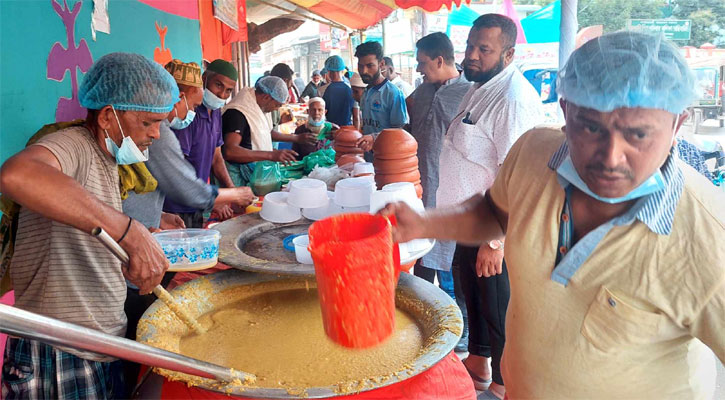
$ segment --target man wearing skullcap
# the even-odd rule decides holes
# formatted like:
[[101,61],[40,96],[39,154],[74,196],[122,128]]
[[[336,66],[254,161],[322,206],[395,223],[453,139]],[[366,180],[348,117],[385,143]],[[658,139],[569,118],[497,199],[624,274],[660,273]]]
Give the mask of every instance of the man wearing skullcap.
[[[194,108],[194,117],[192,121],[187,120],[181,125],[171,126],[186,158],[195,167],[197,178],[204,182],[208,181],[212,174],[221,187],[228,188],[234,188],[233,183],[224,164],[224,160],[221,153],[222,133],[221,109],[230,99],[234,90],[238,76],[236,68],[229,62],[221,59],[217,59],[210,63],[201,78],[203,89],[202,103]],[[206,207],[192,206],[184,204],[167,197],[162,208],[166,212],[176,214],[184,221],[186,227],[193,228],[201,228],[203,224],[203,214]],[[172,60],[172,75],[188,76],[193,66],[184,65],[174,66]],[[221,204],[216,210],[218,215],[223,219],[231,217],[233,213],[229,205]]]
[[311,77],[311,81],[307,84],[301,94],[301,97],[306,97],[311,98],[318,97],[318,89],[322,82],[322,78],[321,74],[319,70],[314,70]]
[[[562,129],[536,128],[523,135],[512,147],[490,191],[476,195],[457,209],[420,216],[402,206],[391,206],[386,212],[396,212],[398,227],[394,240],[404,242],[417,237],[435,237],[477,243],[506,237],[505,255],[511,289],[506,320],[506,345],[501,366],[509,399],[713,399],[716,357],[725,362],[725,223],[725,196],[703,176],[679,159],[675,137],[695,96],[694,76],[677,47],[660,36],[624,31],[603,35],[576,49],[559,73],[557,85],[567,124]],[[488,267],[483,274],[499,274],[501,270]]]
[[[195,62],[185,63],[178,60],[173,60],[164,67],[175,79],[179,89],[180,96],[166,120],[162,121],[159,130],[160,136],[149,148],[149,159],[145,164],[158,183],[157,189],[151,193],[139,194],[132,192],[123,202],[123,212],[139,221],[151,229],[175,229],[186,228],[183,221],[178,215],[161,212],[166,197],[181,205],[209,212],[213,210],[222,210],[230,204],[243,209],[251,203],[253,195],[249,188],[220,188],[198,178],[194,166],[186,160],[177,139],[172,130],[185,128],[196,118],[194,110],[202,103],[203,91],[200,67]],[[124,309],[128,318],[127,338],[135,339],[137,325],[141,316],[156,298],[152,295],[141,296],[135,288],[129,286]],[[126,362],[126,386],[132,390],[135,385],[138,374],[138,364]],[[174,272],[168,272],[163,281],[164,286],[173,279]]]
[[[85,122],[69,123],[67,128],[31,140],[32,144],[5,162],[0,171],[0,185],[3,193],[20,205],[17,233],[10,269],[15,291],[15,307],[117,336],[123,336],[126,331],[126,317],[123,309],[127,279],[147,294],[160,282],[168,264],[163,252],[146,227],[121,212],[121,189],[142,190],[133,184],[125,188],[124,175],[150,182],[144,165],[150,144],[159,137],[159,127],[179,99],[178,88],[172,77],[158,64],[137,54],[111,53],[98,59],[85,75],[79,90],[79,103],[89,110]],[[38,341],[20,338],[8,338],[2,376],[2,393],[4,399],[33,398],[112,398],[124,396],[119,360],[101,354],[47,345]],[[128,253],[131,262],[124,266],[89,232],[100,226]]]
[[288,86],[281,78],[274,76],[267,76],[258,80],[254,88],[243,88],[224,109],[223,120],[224,143],[222,150],[231,176],[236,186],[247,186],[256,161],[294,162],[298,153],[290,149],[275,150],[272,145],[272,141],[280,141],[298,143],[316,142],[316,136],[311,133],[296,135],[283,134],[273,130],[272,120],[269,113],[286,103],[288,96]]

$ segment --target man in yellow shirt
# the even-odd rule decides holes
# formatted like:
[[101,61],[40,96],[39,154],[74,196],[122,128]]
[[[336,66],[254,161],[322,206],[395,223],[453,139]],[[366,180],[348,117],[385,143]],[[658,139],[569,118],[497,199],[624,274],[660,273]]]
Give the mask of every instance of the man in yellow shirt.
[[[523,135],[511,149],[491,189],[466,201],[457,210],[417,215],[402,204],[391,205],[383,212],[395,214],[399,220],[394,240],[403,242],[420,237],[432,237],[475,244],[506,237],[505,257],[509,273],[511,294],[506,323],[506,343],[501,367],[509,399],[613,398],[712,399],[715,370],[711,349],[721,361],[725,361],[725,243],[725,195],[678,157],[674,135],[688,115],[685,110],[693,98],[694,77],[676,47],[659,37],[630,32],[617,32],[592,40],[574,52],[559,76],[558,88],[567,123],[562,129],[535,129]],[[494,266],[480,266],[484,276],[502,272]]]

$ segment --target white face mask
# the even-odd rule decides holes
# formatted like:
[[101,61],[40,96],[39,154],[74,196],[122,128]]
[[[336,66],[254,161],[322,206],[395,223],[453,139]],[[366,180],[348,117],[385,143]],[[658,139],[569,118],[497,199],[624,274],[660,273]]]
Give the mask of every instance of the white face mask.
[[123,137],[122,144],[119,148],[109,136],[107,130],[103,129],[106,135],[105,141],[107,149],[116,160],[117,165],[128,165],[140,162],[144,162],[148,160],[148,149],[142,152],[139,149],[130,136],[125,136],[118,117],[114,107],[111,106],[119,127],[121,133]]

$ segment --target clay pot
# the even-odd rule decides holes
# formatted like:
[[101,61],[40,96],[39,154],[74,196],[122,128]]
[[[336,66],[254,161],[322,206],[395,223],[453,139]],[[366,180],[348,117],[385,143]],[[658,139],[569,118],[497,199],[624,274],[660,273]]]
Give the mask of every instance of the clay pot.
[[338,166],[342,166],[344,165],[365,162],[364,158],[360,156],[353,154],[344,154],[337,158],[336,157],[336,162]]
[[337,132],[334,137],[335,143],[342,145],[348,145],[356,146],[357,142],[363,135],[352,126],[342,126]]
[[373,148],[373,151],[376,156],[382,159],[393,159],[404,158],[404,155],[417,155],[417,149],[418,147],[416,139],[403,129],[395,128],[397,129],[384,129],[379,135],[375,141]]
[[338,153],[346,154],[349,153],[362,154],[363,150],[360,148],[356,146],[352,146],[336,144],[333,147],[337,154]]
[[397,174],[382,174],[376,173],[375,178],[377,184],[379,189],[382,189],[382,185],[383,186],[390,183],[401,182],[405,182],[420,183],[420,174],[418,170],[411,171]]
[[418,160],[417,156],[410,157],[401,159],[389,160],[379,158],[375,154],[374,165],[376,173],[380,173],[387,174],[405,172],[414,169],[418,169]]

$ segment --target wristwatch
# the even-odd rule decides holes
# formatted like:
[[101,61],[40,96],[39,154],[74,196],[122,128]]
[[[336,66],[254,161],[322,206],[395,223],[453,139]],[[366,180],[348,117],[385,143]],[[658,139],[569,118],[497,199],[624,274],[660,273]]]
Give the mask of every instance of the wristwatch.
[[494,240],[488,242],[489,247],[494,250],[499,250],[503,251],[504,249],[504,242],[500,240]]

